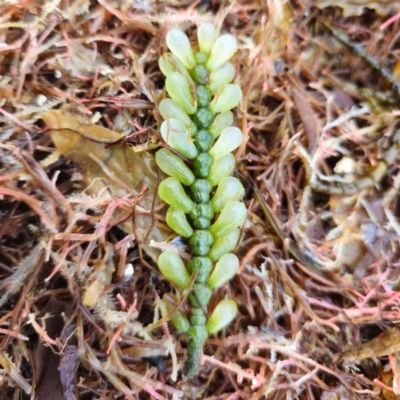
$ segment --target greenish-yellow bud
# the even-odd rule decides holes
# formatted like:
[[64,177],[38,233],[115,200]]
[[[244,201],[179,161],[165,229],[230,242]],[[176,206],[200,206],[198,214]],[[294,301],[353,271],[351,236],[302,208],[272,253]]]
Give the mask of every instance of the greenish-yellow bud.
[[233,115],[231,111],[227,111],[225,112],[217,115],[214,120],[210,128],[209,127],[209,131],[215,139],[221,134],[223,130],[231,126],[232,125],[234,120]]
[[243,186],[240,181],[236,178],[232,177],[226,177],[219,182],[218,187],[211,201],[211,204],[215,212],[221,211],[229,202],[237,200],[241,198],[244,194],[244,190]]
[[234,250],[236,246],[239,239],[240,233],[240,229],[236,228],[227,234],[216,238],[208,255],[209,258],[214,262],[218,261],[222,256]]
[[158,193],[159,197],[168,204],[186,213],[190,213],[193,209],[194,205],[193,201],[188,197],[181,184],[177,179],[171,177],[162,181],[159,186]]
[[217,70],[211,73],[208,82],[207,86],[212,93],[216,93],[219,89],[228,84],[233,80],[235,73],[235,69],[231,63],[225,63]]
[[[179,311],[175,311],[173,315],[171,316],[170,321],[175,327],[177,330],[184,333],[188,331],[190,327],[190,323],[189,321],[184,314]],[[164,296],[163,301],[166,307],[168,313],[172,311],[175,307],[164,298],[167,296]]]
[[208,54],[212,49],[215,42],[216,34],[214,26],[210,23],[205,23],[201,25],[200,25],[197,31],[197,35],[199,44],[200,51],[205,53]]
[[163,122],[160,130],[162,136],[166,143],[185,157],[189,159],[194,159],[198,155],[198,151],[189,134],[188,129],[179,121],[174,119],[170,119]]
[[208,330],[209,334],[213,334],[218,332],[231,323],[231,322],[235,317],[237,313],[237,308],[236,304],[233,300],[227,299],[223,299],[217,306],[208,320],[206,325]]
[[167,46],[174,55],[179,58],[179,60],[183,63],[186,68],[190,70],[195,66],[195,62],[190,42],[188,38],[185,33],[176,29],[172,29],[174,30],[169,31],[166,37]]
[[211,289],[217,288],[221,286],[227,282],[232,278],[233,278],[238,270],[239,266],[239,261],[236,255],[230,253],[224,255],[218,262],[215,267],[212,273],[207,282]]
[[158,266],[161,272],[166,278],[177,286],[181,289],[186,289],[189,285],[190,281],[190,277],[188,272],[181,258],[177,253],[170,251],[165,251],[159,256],[158,261]]
[[247,213],[246,207],[242,202],[234,201],[229,203],[224,207],[215,223],[210,227],[210,231],[215,238],[225,235],[230,232],[239,227],[243,224],[246,219]]
[[194,183],[195,178],[193,173],[186,165],[181,158],[180,158],[166,149],[160,149],[156,154],[156,162],[159,168],[165,173],[170,176],[175,178],[180,181],[183,185],[189,186]]
[[206,64],[210,71],[214,71],[218,69],[226,62],[236,53],[237,49],[237,44],[236,40],[233,35],[228,34],[224,34],[219,37],[215,42],[212,48],[211,53],[208,60]]
[[189,80],[185,76],[178,72],[172,72],[166,79],[166,88],[168,93],[175,102],[183,108],[185,112],[189,114],[193,114],[196,110],[192,93]]
[[214,157],[214,161],[219,159],[226,155],[226,154],[230,153],[238,148],[242,142],[243,138],[242,133],[240,129],[236,127],[229,127],[224,130],[210,151],[210,154]]
[[216,94],[210,105],[210,110],[214,113],[222,113],[230,110],[236,107],[239,103],[242,97],[242,93],[240,89],[237,85],[233,84],[229,84],[222,88],[221,93]]
[[161,114],[165,120],[171,119],[175,119],[179,121],[188,129],[192,123],[191,119],[181,106],[180,106],[171,99],[163,99],[159,105],[159,110]]
[[224,156],[213,162],[208,179],[212,186],[216,186],[220,182],[222,178],[229,176],[232,172],[235,166],[235,160],[234,156],[230,153],[229,153]]
[[160,57],[158,62],[159,64],[160,69],[165,76],[169,76],[171,74],[175,72],[178,72],[185,76],[190,82],[192,79],[188,71],[179,59],[174,55],[170,53],[167,53]]
[[187,220],[186,216],[184,212],[174,207],[169,207],[166,216],[166,221],[169,227],[174,231],[180,235],[187,238],[191,237],[193,234],[193,230]]

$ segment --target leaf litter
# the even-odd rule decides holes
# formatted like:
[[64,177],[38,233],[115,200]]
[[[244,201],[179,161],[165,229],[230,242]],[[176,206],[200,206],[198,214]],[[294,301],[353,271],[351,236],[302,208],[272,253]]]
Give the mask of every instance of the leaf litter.
[[[396,398],[400,393],[398,333],[400,276],[398,263],[400,227],[398,161],[400,134],[398,129],[399,77],[398,3],[393,1],[226,1],[200,2],[56,1],[23,3],[11,0],[0,3],[0,335],[1,395],[5,398],[93,398],[164,399],[193,398],[216,399],[345,399]],[[236,60],[236,82],[242,87],[244,98],[235,120],[246,137],[238,153],[236,174],[247,186],[248,220],[236,252],[241,258],[240,273],[216,294],[215,304],[227,294],[237,302],[240,316],[223,333],[207,340],[201,374],[191,381],[181,381],[178,372],[185,353],[186,341],[168,323],[169,315],[161,300],[172,288],[159,274],[154,261],[160,249],[173,248],[185,254],[185,243],[173,237],[165,224],[165,207],[155,195],[160,177],[153,160],[154,150],[161,145],[157,105],[166,93],[156,59],[165,51],[165,33],[176,24],[194,39],[196,26],[207,20],[237,36],[240,50]],[[185,312],[184,295],[175,294],[180,310]]]

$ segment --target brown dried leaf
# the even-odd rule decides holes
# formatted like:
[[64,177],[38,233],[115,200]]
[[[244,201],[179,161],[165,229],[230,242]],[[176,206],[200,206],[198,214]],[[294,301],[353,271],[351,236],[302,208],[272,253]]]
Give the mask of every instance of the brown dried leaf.
[[371,357],[380,357],[400,351],[400,327],[393,327],[380,334],[380,335],[372,340],[368,343],[362,344],[355,346],[351,344],[346,347],[343,352],[335,355],[333,359],[335,362],[339,360],[352,361],[362,360]]
[[94,280],[90,282],[86,290],[83,300],[83,304],[89,307],[94,307],[97,303],[99,298],[103,293],[104,287],[111,282],[113,272],[115,271],[115,267],[113,263],[113,257],[112,247],[108,242],[106,249],[106,254],[102,257],[96,262],[94,271],[91,278]]
[[[140,193],[145,186],[147,190],[138,204],[147,210],[151,210],[158,180],[157,169],[154,158],[144,151],[136,151],[131,147],[118,141],[123,139],[123,135],[91,123],[87,116],[82,113],[74,106],[68,105],[59,110],[54,110],[43,114],[42,118],[51,129],[51,135],[58,151],[77,165],[83,177],[84,182],[88,185],[87,191],[91,194],[96,196],[104,187],[104,181],[107,182],[114,195],[122,197],[130,192],[136,194]],[[156,223],[147,239],[159,242],[165,241],[170,233],[166,225]],[[150,215],[137,215],[136,221],[138,231],[141,241],[145,238],[152,221]],[[122,227],[126,232],[132,233],[132,222],[125,222]],[[145,250],[154,258],[159,252],[154,249],[144,246]],[[105,165],[115,179],[110,178],[96,159]],[[161,204],[156,198],[156,205]]]
[[[35,380],[36,394],[37,398],[44,399],[60,400],[64,399],[62,386],[60,378],[60,373],[58,369],[60,362],[60,356],[50,347],[40,340],[34,352],[35,370]],[[64,321],[62,315],[69,306],[66,302],[57,300],[55,297],[51,297],[45,307],[38,316],[38,319],[42,317],[45,325],[44,327],[48,334],[53,339],[57,339],[60,335],[64,326]]]
[[304,3],[308,6],[315,6],[321,9],[334,6],[339,7],[343,9],[343,16],[347,17],[354,16],[359,16],[364,12],[366,8],[374,9],[378,14],[384,15],[388,14],[392,11],[396,11],[398,8],[398,2],[394,0],[349,0],[343,0],[339,1],[331,0],[309,0]]
[[64,353],[61,358],[59,367],[60,377],[64,393],[65,399],[70,400],[76,400],[77,398],[75,394],[76,380],[76,372],[80,363],[78,354],[77,349],[71,346],[67,346]]
[[90,77],[98,71],[102,75],[113,72],[109,65],[104,60],[101,54],[81,44],[72,43],[69,47],[68,57],[62,58],[58,57],[50,61],[48,65],[52,65],[55,69],[67,72],[73,77],[85,76]]
[[315,150],[320,132],[322,127],[320,122],[309,103],[305,97],[304,93],[302,93],[297,89],[293,89],[293,99],[298,111],[304,126],[308,142],[308,150],[310,154],[313,154]]
[[[391,369],[388,371],[384,371],[382,372],[382,376],[381,378],[383,383],[389,387],[393,387],[393,383],[394,375],[393,377],[393,372]],[[383,395],[385,400],[393,400],[397,399],[397,397],[395,393],[384,388],[382,388],[382,393]]]

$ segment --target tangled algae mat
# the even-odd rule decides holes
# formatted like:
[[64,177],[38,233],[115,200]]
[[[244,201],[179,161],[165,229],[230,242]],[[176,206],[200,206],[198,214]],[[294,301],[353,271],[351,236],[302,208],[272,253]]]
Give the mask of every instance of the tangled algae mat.
[[[0,10],[0,399],[325,399],[396,399],[400,394],[400,329],[396,324],[400,317],[400,205],[399,144],[400,66],[399,3],[395,1],[340,0],[176,1],[114,0],[28,1],[2,0]],[[236,175],[245,183],[248,218],[236,251],[241,260],[240,271],[232,281],[215,292],[210,309],[224,296],[236,300],[239,316],[226,330],[207,339],[200,376],[184,382],[180,373],[187,340],[171,327],[161,297],[174,289],[158,272],[154,259],[160,250],[171,247],[185,255],[185,242],[172,237],[165,224],[165,206],[155,196],[160,177],[153,160],[154,150],[160,146],[158,104],[165,95],[164,81],[156,60],[165,50],[165,36],[171,26],[178,26],[194,39],[196,26],[210,20],[217,28],[237,36],[236,80],[245,94],[236,115],[236,122],[246,137],[238,153]],[[185,293],[176,293],[185,312]]]

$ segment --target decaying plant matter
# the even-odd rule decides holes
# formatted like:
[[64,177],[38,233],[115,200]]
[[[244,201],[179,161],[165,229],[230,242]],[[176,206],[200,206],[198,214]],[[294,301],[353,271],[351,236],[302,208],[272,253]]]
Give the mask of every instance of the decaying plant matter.
[[[82,399],[333,399],[397,399],[400,383],[398,350],[399,290],[399,113],[400,49],[398,4],[394,1],[200,1],[29,1],[5,0],[0,5],[0,397],[14,399]],[[236,39],[238,49],[229,72],[243,93],[232,124],[240,129],[244,137],[235,155],[235,177],[243,183],[247,218],[235,250],[240,263],[236,276],[216,289],[207,307],[213,311],[221,299],[230,298],[239,309],[233,322],[205,340],[199,375],[188,381],[180,377],[189,340],[169,322],[177,315],[190,315],[187,298],[191,290],[177,291],[159,270],[156,261],[159,253],[173,251],[186,263],[191,257],[187,242],[173,234],[167,224],[169,207],[155,195],[167,177],[156,166],[155,155],[161,145],[172,152],[162,137],[164,78],[157,60],[167,54],[166,37],[174,28],[186,33],[193,47],[199,25],[210,23],[219,34],[227,33]]]

